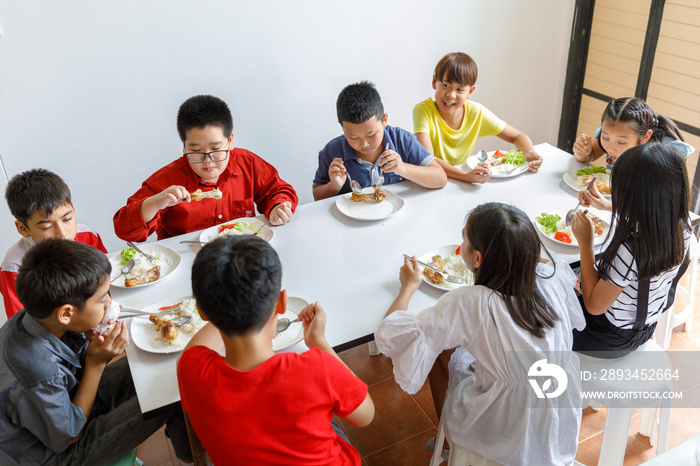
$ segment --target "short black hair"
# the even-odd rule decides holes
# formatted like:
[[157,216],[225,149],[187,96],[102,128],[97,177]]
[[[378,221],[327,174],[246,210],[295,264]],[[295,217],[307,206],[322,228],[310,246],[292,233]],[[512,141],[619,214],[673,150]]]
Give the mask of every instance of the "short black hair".
[[244,335],[251,331],[260,331],[274,311],[281,289],[282,268],[278,255],[268,243],[256,236],[246,235],[242,236],[223,236],[204,246],[195,259],[192,270],[192,289],[198,306],[213,325],[227,336]]
[[17,277],[16,288],[18,296],[28,314],[37,319],[49,317],[56,308],[69,303],[79,309],[83,309],[87,300],[93,296],[109,277],[111,272],[111,265],[105,254],[93,247],[83,243],[62,239],[46,239],[33,246],[24,257]]
[[336,104],[338,121],[342,125],[343,121],[354,124],[361,124],[374,116],[381,121],[384,115],[384,108],[379,94],[374,84],[368,81],[361,82],[349,85],[342,90],[338,97]]
[[71,193],[68,187],[60,177],[49,170],[39,168],[25,171],[13,177],[9,182],[5,191],[5,197],[12,214],[22,224],[26,225],[27,219],[40,209],[48,216],[58,207],[71,203]]
[[177,116],[177,129],[181,140],[184,143],[186,139],[186,132],[193,128],[204,128],[208,126],[220,127],[224,135],[227,139],[233,130],[232,114],[227,104],[222,100],[216,97],[209,95],[198,95],[188,99],[180,106]]

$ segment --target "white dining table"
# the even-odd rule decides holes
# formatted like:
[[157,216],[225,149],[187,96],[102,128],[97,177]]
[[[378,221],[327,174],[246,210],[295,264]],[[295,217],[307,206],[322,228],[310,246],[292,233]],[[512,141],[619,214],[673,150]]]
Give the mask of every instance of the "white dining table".
[[[339,351],[372,340],[374,331],[400,289],[398,276],[404,253],[419,256],[442,246],[461,243],[461,231],[467,214],[480,203],[496,201],[516,205],[532,218],[542,213],[574,208],[577,192],[564,182],[563,173],[584,166],[571,155],[547,143],[535,147],[544,160],[538,174],[527,172],[511,178],[492,178],[482,185],[451,181],[443,189],[429,190],[407,181],[384,187],[406,201],[403,208],[388,218],[374,221],[365,221],[347,217],[336,206],[337,197],[298,206],[289,224],[273,227],[274,235],[270,243],[278,253],[283,267],[282,284],[288,294],[311,302],[318,301],[327,313],[326,339]],[[144,413],[180,401],[176,375],[176,362],[180,353],[158,354],[142,350],[131,342],[126,351],[140,406]],[[178,252],[182,258],[181,265],[174,272],[149,286],[132,289],[112,287],[112,297],[125,307],[136,308],[191,294],[190,270],[200,245],[179,244],[183,240],[198,240],[199,231],[157,242]],[[408,311],[417,312],[434,304],[444,292],[423,283],[411,301]],[[543,239],[543,244],[557,257],[572,263],[579,261],[578,248]],[[308,349],[302,341],[286,350],[302,352]],[[607,222],[611,214],[595,211]]]

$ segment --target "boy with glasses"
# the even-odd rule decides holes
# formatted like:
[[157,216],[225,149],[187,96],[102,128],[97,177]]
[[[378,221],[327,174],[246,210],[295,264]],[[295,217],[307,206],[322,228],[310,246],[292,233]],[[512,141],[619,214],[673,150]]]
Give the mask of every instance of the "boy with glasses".
[[144,241],[154,232],[162,239],[206,228],[240,217],[255,216],[255,208],[268,217],[272,225],[280,225],[289,221],[299,200],[293,187],[280,178],[276,169],[251,151],[233,147],[233,125],[231,113],[225,101],[209,95],[199,95],[186,100],[178,110],[177,129],[183,144],[183,156],[157,171],[143,182],[142,186],[115,215],[113,220],[117,236],[126,241]]

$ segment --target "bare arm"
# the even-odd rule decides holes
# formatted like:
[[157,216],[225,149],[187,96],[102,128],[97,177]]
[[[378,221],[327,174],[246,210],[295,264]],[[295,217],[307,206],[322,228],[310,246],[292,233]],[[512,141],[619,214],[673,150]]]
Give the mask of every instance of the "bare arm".
[[573,233],[579,243],[580,251],[581,288],[583,299],[587,312],[593,315],[599,315],[604,313],[614,302],[622,291],[621,288],[605,280],[601,280],[595,268],[595,256],[593,243],[594,231],[593,223],[583,211],[578,211],[571,225]]
[[[490,172],[488,167],[478,167],[468,172],[462,170],[449,164],[448,162],[436,157],[435,161],[443,168],[447,177],[461,181],[473,183],[483,183],[490,178]],[[415,135],[419,143],[432,155],[434,155],[434,150],[429,135],[426,133],[416,133]]]
[[[308,305],[298,314],[303,323],[304,337],[305,342],[309,348],[316,347],[324,351],[333,356],[343,364],[350,372],[354,374],[341,358],[337,354],[326,340],[325,331],[326,313],[317,302]],[[355,427],[365,427],[373,420],[375,409],[372,399],[368,393],[362,403],[350,414],[343,418]]]
[[387,316],[398,310],[406,310],[414,293],[419,287],[421,282],[420,273],[420,268],[414,255],[413,260],[404,259],[404,265],[401,267],[399,277],[401,284],[401,289],[397,297],[386,312],[385,316]]
[[330,165],[328,170],[329,182],[325,184],[319,185],[313,188],[313,196],[316,201],[337,195],[347,179],[347,172],[342,159],[340,158],[334,158]]
[[190,202],[190,194],[183,186],[174,185],[167,188],[161,192],[145,199],[141,205],[141,215],[145,223],[151,222],[159,210],[173,206],[181,202]]
[[586,134],[582,133],[575,142],[573,148],[573,154],[576,160],[580,162],[591,162],[599,158],[605,154],[605,152],[600,146],[597,139]]
[[525,134],[507,124],[498,136],[499,138],[514,145],[518,150],[522,151],[526,159],[529,163],[529,171],[533,172],[537,172],[542,163],[542,158],[534,149],[531,139]]

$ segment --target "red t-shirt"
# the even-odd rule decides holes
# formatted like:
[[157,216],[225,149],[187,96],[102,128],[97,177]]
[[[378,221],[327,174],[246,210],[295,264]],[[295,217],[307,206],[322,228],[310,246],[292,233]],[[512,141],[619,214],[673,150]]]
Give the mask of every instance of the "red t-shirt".
[[261,465],[360,465],[362,459],[354,448],[334,432],[331,426],[333,412],[342,418],[356,410],[367,395],[368,387],[338,360],[320,349],[314,348],[302,354],[290,353],[277,354],[253,370],[245,372],[238,371],[229,366],[221,355],[203,346],[195,346],[183,353],[178,364],[178,378],[183,410],[188,413],[193,427],[214,464]]
[[[29,249],[35,244],[31,238],[23,237],[12,246],[7,252],[0,268],[0,292],[3,296],[5,310],[8,319],[24,308],[17,295],[16,290],[16,278],[24,256]],[[88,227],[78,224],[77,227],[77,232],[74,240],[86,244],[90,245],[106,254],[107,252],[99,235]]]
[[[204,229],[237,218],[255,215],[255,209],[269,217],[270,211],[278,204],[287,201],[291,202],[293,212],[298,203],[298,197],[292,186],[282,180],[274,167],[255,154],[244,149],[235,148],[230,151],[228,164],[216,183],[204,183],[193,171],[184,155],[151,175],[137,192],[127,199],[127,204],[116,212],[113,219],[116,235],[126,241],[145,241],[154,231],[162,239]],[[217,188],[222,192],[222,199],[203,199],[199,201],[185,202],[159,211],[148,224],[143,221],[140,212],[143,200],[161,192],[172,185],[181,185],[191,193],[197,190],[207,191]]]

